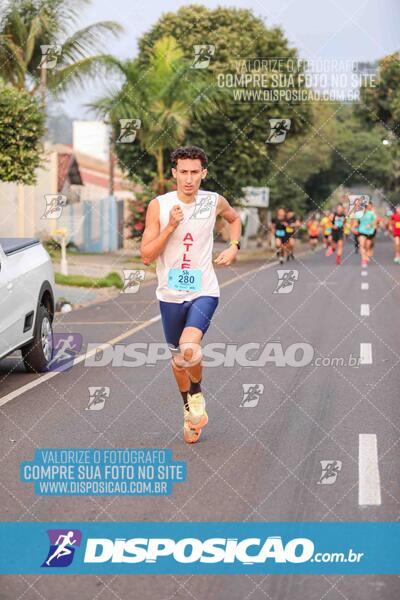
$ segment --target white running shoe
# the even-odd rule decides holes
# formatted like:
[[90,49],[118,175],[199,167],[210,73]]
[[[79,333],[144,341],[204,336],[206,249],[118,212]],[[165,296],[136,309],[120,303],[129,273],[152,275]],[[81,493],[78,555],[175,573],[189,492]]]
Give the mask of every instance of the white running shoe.
[[189,417],[189,421],[190,425],[196,429],[204,427],[208,421],[208,417],[207,413],[205,409],[205,402],[203,394],[200,392],[192,395],[188,394]]

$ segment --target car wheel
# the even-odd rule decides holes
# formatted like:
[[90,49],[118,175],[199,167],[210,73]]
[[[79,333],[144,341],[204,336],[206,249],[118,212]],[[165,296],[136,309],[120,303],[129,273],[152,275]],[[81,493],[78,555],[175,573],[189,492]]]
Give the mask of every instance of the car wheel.
[[21,351],[25,367],[30,372],[37,373],[45,370],[53,355],[53,337],[51,319],[49,313],[44,305],[40,305],[37,314],[37,320],[34,337],[32,341],[22,347]]

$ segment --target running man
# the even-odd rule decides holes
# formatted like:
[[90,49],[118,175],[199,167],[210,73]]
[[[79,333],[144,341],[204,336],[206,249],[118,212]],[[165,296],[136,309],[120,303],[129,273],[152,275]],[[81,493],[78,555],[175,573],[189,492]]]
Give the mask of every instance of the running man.
[[337,251],[336,258],[336,264],[340,266],[343,252],[343,235],[346,218],[344,210],[343,204],[339,203],[337,206],[332,218],[332,244],[333,252]]
[[371,251],[373,243],[373,240],[376,234],[377,216],[373,208],[372,202],[369,202],[364,213],[359,220],[359,239],[361,259],[361,266],[366,267],[371,256]]
[[178,189],[157,197],[149,203],[141,246],[141,256],[145,265],[155,260],[158,283],[156,293],[159,303],[165,337],[172,354],[171,368],[183,399],[184,426],[183,430],[185,443],[196,443],[208,420],[204,397],[201,390],[202,372],[202,362],[201,341],[208,328],[219,301],[220,292],[217,278],[212,263],[213,235],[216,216],[220,215],[230,224],[230,246],[218,255],[214,262],[222,266],[229,266],[235,258],[240,248],[241,222],[239,215],[230,205],[226,199],[214,192],[208,192],[200,189],[200,184],[207,174],[207,156],[203,150],[195,146],[178,147],[171,155],[172,173]]
[[326,210],[320,222],[324,238],[324,243],[326,251],[326,256],[330,256],[333,252],[332,245],[332,222],[330,210]]
[[64,535],[61,534],[56,541],[55,544],[57,547],[53,554],[50,556],[46,562],[46,565],[50,566],[50,562],[55,558],[57,559],[67,555],[71,554],[71,550],[66,546],[73,546],[77,540],[73,539],[74,532],[69,530],[68,534]]
[[374,253],[376,237],[380,227],[381,227],[382,220],[380,216],[377,213],[372,201],[370,203],[371,209],[375,215],[376,219],[374,232],[372,234],[370,247],[369,252],[369,258],[372,258]]
[[400,205],[396,205],[395,212],[391,216],[390,221],[390,225],[395,245],[395,253],[394,262],[400,265]]
[[53,365],[57,366],[66,361],[72,361],[78,353],[79,349],[76,340],[73,335],[69,335],[65,338],[60,338],[57,343],[55,347],[53,352],[53,356],[48,363],[47,368],[53,367]]
[[353,217],[351,221],[351,230],[353,234],[354,243],[354,247],[355,253],[358,253],[359,249],[359,217],[363,216],[363,211],[358,212],[354,213]]
[[284,208],[278,208],[276,213],[276,217],[272,220],[271,227],[273,234],[275,238],[276,254],[279,261],[282,265],[285,255],[287,242],[288,240],[286,230],[287,225],[286,216],[286,212]]
[[315,251],[318,241],[319,236],[320,226],[319,222],[315,215],[312,215],[310,219],[308,220],[307,225],[308,232],[309,236],[309,240],[310,246],[313,251]]
[[296,228],[300,227],[300,222],[297,218],[293,210],[289,209],[287,210],[286,219],[287,224],[286,227],[287,249],[288,253],[287,258],[288,262],[290,259],[294,260],[295,238]]
[[344,232],[344,236],[345,240],[347,240],[351,232],[351,219],[348,218],[348,214],[346,220],[343,230]]

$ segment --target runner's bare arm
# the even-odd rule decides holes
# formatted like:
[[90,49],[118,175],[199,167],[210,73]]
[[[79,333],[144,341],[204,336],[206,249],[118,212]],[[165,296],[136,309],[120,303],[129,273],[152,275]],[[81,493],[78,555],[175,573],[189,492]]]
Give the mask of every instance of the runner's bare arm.
[[230,227],[230,240],[239,240],[241,235],[242,226],[240,217],[236,210],[234,209],[224,197],[218,195],[218,202],[217,209],[216,213],[223,218],[229,223]]
[[149,204],[146,215],[146,221],[141,243],[141,258],[143,263],[147,265],[154,261],[163,251],[171,234],[173,233],[183,218],[183,213],[179,205],[173,206],[170,212],[170,217],[169,222],[165,228],[160,232],[160,222],[159,217],[160,211],[158,199],[154,198]]
[[[230,224],[230,240],[239,240],[240,238],[242,227],[241,220],[239,215],[224,197],[218,195],[218,203],[216,213],[225,219]],[[221,265],[229,266],[236,256],[238,249],[236,245],[232,245],[218,255],[214,262]]]

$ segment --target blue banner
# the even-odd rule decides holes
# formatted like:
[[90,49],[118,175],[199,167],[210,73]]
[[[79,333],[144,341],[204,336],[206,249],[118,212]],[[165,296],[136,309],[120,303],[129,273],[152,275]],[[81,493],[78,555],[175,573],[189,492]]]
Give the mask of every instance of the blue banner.
[[269,522],[198,522],[194,523],[78,522],[74,523],[38,522],[2,522],[0,526],[0,574],[268,574],[400,574],[400,523],[330,522],[325,523]]

